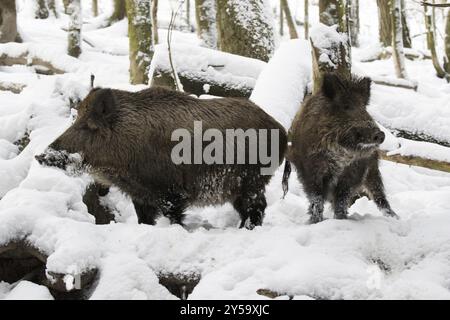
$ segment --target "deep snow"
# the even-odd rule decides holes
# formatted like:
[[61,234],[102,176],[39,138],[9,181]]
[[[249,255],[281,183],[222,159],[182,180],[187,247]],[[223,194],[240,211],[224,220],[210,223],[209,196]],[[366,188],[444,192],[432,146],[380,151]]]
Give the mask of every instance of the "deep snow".
[[[145,88],[128,84],[128,46],[125,20],[105,29],[96,29],[102,17],[87,19],[85,37],[97,47],[82,44],[84,51],[78,61],[65,55],[66,34],[60,29],[67,24],[67,18],[34,21],[22,0],[18,23],[26,43],[0,45],[0,52],[21,52],[25,49],[47,57],[69,73],[56,76],[38,76],[27,66],[0,67],[0,80],[28,84],[20,95],[0,90],[0,245],[16,238],[24,238],[48,254],[47,270],[75,275],[94,266],[100,270],[99,280],[92,294],[91,299],[175,299],[165,287],[158,283],[157,273],[197,274],[202,277],[189,299],[263,299],[256,291],[263,288],[299,299],[412,299],[450,299],[450,174],[421,168],[381,161],[381,169],[388,197],[401,220],[386,219],[367,198],[360,199],[350,208],[351,217],[348,221],[333,220],[330,208],[326,207],[326,221],[315,225],[308,225],[307,201],[294,173],[290,179],[290,193],[282,200],[281,180],[282,168],[277,171],[267,189],[268,205],[264,225],[252,231],[237,229],[238,215],[230,205],[189,209],[186,230],[162,217],[156,226],[138,225],[132,202],[116,188],[102,201],[113,209],[117,222],[109,225],[95,225],[82,200],[83,190],[91,178],[84,176],[74,178],[57,169],[40,167],[33,158],[69,126],[74,116],[69,109],[70,101],[81,99],[88,93],[91,72],[96,75],[96,85],[131,90]],[[435,77],[429,60],[407,61],[408,74],[420,84],[418,92],[374,85],[369,111],[381,125],[417,130],[450,140],[450,86]],[[281,39],[279,51],[268,65],[256,62],[242,65],[241,73],[254,79],[260,76],[252,98],[287,127],[303,97],[308,80],[309,52],[306,42]],[[373,9],[375,1],[370,1],[362,13],[362,48],[353,50],[354,66],[360,74],[394,77],[392,60],[363,63],[358,60],[375,44],[377,27],[367,10]],[[395,153],[419,155],[449,161],[449,148],[392,137],[391,143],[385,148]],[[0,281],[0,298],[13,299],[33,298],[52,299],[46,287],[23,281],[15,286]],[[195,55],[199,41],[193,34],[174,32],[174,42]],[[28,131],[30,138],[28,146],[21,152],[15,144]],[[213,59],[227,59],[225,54],[190,60],[193,65]],[[291,4],[292,11],[302,13],[301,7]],[[100,1],[105,11],[108,2]],[[233,64],[233,72],[241,66]],[[311,18],[316,15],[312,7]]]

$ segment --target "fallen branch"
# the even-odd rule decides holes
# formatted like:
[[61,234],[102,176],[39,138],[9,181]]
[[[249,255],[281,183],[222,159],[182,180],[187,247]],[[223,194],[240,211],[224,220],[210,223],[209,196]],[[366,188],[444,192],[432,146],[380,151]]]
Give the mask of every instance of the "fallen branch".
[[406,80],[399,81],[399,79],[392,80],[390,79],[376,78],[372,78],[373,83],[380,85],[381,85],[400,88],[409,89],[416,91],[417,91],[418,87],[418,86],[417,82],[414,82]]
[[16,94],[21,93],[22,91],[26,86],[25,84],[8,82],[0,82],[0,90],[3,91],[10,91]]
[[441,3],[443,4],[437,3],[431,3],[424,1],[422,1],[421,4],[423,6],[428,6],[432,7],[445,8],[450,7],[450,3]]
[[380,151],[380,155],[381,159],[398,163],[400,163],[412,166],[418,166],[427,168],[440,171],[449,172],[450,174],[450,163],[441,161],[434,160],[413,156],[403,156],[398,154],[392,155],[388,155],[386,151]]
[[66,72],[54,66],[49,62],[39,57],[34,56],[30,55],[28,50],[17,57],[12,57],[4,53],[0,55],[0,66],[11,66],[19,64],[19,65],[34,66],[37,73],[48,75],[59,74],[63,74]]

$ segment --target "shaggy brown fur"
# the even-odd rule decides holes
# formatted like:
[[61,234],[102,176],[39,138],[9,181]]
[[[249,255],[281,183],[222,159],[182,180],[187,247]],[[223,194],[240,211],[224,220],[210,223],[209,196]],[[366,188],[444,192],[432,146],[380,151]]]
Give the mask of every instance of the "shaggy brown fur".
[[[385,137],[366,110],[370,97],[370,91],[371,79],[358,77],[344,78],[334,74],[325,74],[321,91],[305,100],[300,112],[296,116],[290,130],[292,142],[289,159],[295,166],[310,202],[309,212],[312,222],[318,222],[323,220],[323,208],[325,199],[331,201],[334,207],[335,219],[346,219],[350,198],[362,189],[372,198],[383,213],[388,216],[396,216],[386,198],[380,173],[378,167],[378,147],[383,142]],[[286,186],[290,168],[287,163],[284,180]]]
[[[140,223],[154,224],[157,216],[162,213],[176,223],[182,223],[183,211],[190,205],[213,205],[231,202],[242,218],[241,228],[249,217],[250,227],[261,225],[266,204],[265,195],[265,187],[271,176],[260,175],[261,164],[212,164],[187,164],[175,165],[171,159],[171,150],[179,142],[171,142],[172,131],[183,127],[193,133],[194,121],[202,121],[203,130],[214,128],[224,133],[226,129],[279,129],[279,165],[283,160],[287,142],[286,133],[280,124],[249,100],[237,98],[211,99],[206,100],[194,98],[185,94],[161,88],[149,88],[136,93],[107,89],[94,89],[80,105],[77,119],[72,126],[50,145],[50,149],[81,154],[83,161],[97,181],[107,186],[116,185],[132,197]],[[39,162],[47,162],[38,156]]]

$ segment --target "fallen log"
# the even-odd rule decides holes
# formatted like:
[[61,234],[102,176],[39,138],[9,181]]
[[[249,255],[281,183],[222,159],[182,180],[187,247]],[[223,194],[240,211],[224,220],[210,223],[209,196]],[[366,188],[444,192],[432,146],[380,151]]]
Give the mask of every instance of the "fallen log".
[[418,132],[412,132],[405,130],[401,129],[391,128],[387,126],[384,127],[388,128],[395,136],[402,138],[415,141],[426,142],[432,143],[444,146],[446,147],[450,147],[450,141],[440,139],[424,133]]
[[[199,76],[192,77],[183,73],[178,72],[178,76],[185,92],[199,96],[205,94],[222,97],[242,97],[249,98],[254,87],[244,86],[234,86],[228,83],[221,83],[209,80]],[[175,90],[175,86],[173,77],[170,72],[166,71],[156,70],[151,85],[167,87]]]
[[48,75],[59,74],[64,74],[65,71],[54,66],[49,62],[39,57],[34,56],[30,55],[28,51],[26,51],[16,57],[12,57],[4,53],[0,55],[0,66],[9,66],[18,65],[35,66],[36,73]]
[[381,159],[394,162],[408,165],[413,166],[418,166],[427,168],[440,171],[449,172],[450,174],[450,163],[446,162],[429,159],[413,156],[403,156],[399,154],[390,155],[385,151],[380,151],[380,155]]
[[65,293],[84,289],[92,283],[97,273],[97,269],[86,270],[79,274],[74,275],[70,274],[57,273],[50,271],[45,271],[45,266],[47,262],[48,255],[26,241],[25,239],[12,241],[0,246],[0,281],[15,282],[26,279],[48,287],[50,289],[59,292]]
[[0,82],[0,90],[3,91],[9,91],[13,93],[18,94],[22,92],[22,91],[26,86],[25,84],[9,82]]

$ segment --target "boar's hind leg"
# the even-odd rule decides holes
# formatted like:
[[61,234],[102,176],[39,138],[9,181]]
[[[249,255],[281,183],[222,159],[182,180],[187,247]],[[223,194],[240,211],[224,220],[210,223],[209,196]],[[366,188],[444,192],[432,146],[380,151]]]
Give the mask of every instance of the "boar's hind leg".
[[248,229],[252,229],[256,226],[261,226],[264,216],[264,212],[267,205],[265,196],[264,189],[253,192],[245,192],[238,196],[233,205],[236,211],[239,213],[241,220],[240,228],[246,227]]
[[138,200],[133,200],[133,202],[137,216],[138,220],[138,223],[143,224],[155,225],[156,219],[158,215],[158,211],[157,207],[148,203],[144,201]]
[[370,166],[367,177],[365,183],[365,188],[369,191],[370,197],[376,204],[380,211],[382,211],[385,216],[393,217],[398,218],[398,215],[392,210],[384,192],[384,188],[380,172],[377,166]]

